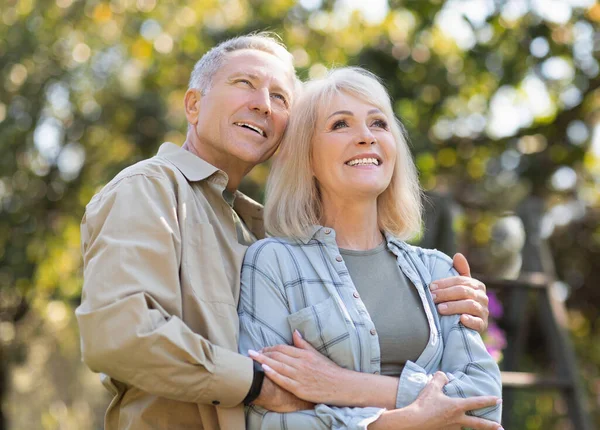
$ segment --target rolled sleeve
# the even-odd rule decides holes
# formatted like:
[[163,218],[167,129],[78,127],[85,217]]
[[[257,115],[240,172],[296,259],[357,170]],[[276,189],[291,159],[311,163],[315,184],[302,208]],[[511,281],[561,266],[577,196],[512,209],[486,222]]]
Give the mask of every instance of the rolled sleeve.
[[84,263],[84,282],[82,302],[76,312],[80,330],[83,361],[93,370],[154,395],[180,401],[227,406],[237,406],[246,395],[252,382],[252,361],[234,351],[215,345],[190,329],[180,317],[182,310],[181,284],[179,279],[181,255],[181,235],[179,227],[177,199],[172,185],[167,178],[137,174],[122,179],[95,196],[88,206],[81,226]]
[[427,384],[431,378],[427,373],[425,369],[410,361],[407,361],[400,377],[399,386],[396,401],[396,408],[402,408],[409,405],[415,401],[422,390]]

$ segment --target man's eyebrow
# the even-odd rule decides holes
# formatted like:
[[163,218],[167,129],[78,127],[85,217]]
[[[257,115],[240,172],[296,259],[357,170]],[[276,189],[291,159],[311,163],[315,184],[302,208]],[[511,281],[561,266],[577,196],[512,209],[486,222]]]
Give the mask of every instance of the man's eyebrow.
[[232,74],[232,75],[228,78],[233,79],[237,77],[248,77],[255,80],[259,78],[258,75],[248,72],[243,71],[241,72],[237,72]]
[[[231,75],[230,75],[229,79],[234,79],[240,77],[247,77],[253,80],[259,80],[260,78],[258,75],[251,72],[241,71],[242,72],[237,72]],[[292,95],[289,91],[285,90],[283,86],[278,83],[276,83],[273,87],[275,91],[282,92],[287,99],[291,99]]]

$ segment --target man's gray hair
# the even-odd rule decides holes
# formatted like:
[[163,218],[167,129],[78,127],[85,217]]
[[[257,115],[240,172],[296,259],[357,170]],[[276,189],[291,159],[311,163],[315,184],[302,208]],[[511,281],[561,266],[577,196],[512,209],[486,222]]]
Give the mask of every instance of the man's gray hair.
[[[222,66],[227,54],[237,50],[252,49],[266,52],[273,55],[278,58],[290,67],[290,71],[295,82],[297,79],[293,63],[293,57],[275,33],[267,32],[258,32],[229,39],[210,49],[195,65],[190,78],[189,85],[190,89],[199,89],[203,95],[210,89],[213,77]],[[297,81],[294,86],[298,86]]]

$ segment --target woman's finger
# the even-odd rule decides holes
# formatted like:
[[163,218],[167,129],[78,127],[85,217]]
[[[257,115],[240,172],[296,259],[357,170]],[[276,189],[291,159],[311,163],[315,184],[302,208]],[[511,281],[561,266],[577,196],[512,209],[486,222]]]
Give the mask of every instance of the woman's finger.
[[445,372],[437,371],[433,376],[426,386],[423,390],[423,394],[425,395],[432,392],[441,392],[443,388],[449,381],[448,377],[443,373]]
[[294,346],[298,348],[313,352],[318,352],[310,343],[305,340],[304,339],[301,334],[298,330],[294,330],[293,334],[293,338]]
[[265,353],[261,354],[249,349],[248,353],[251,358],[261,364],[265,364],[267,365],[279,373],[285,375],[286,377],[293,378],[296,373],[296,369],[293,365],[293,359],[281,354],[275,355],[279,353]]
[[262,363],[262,367],[266,376],[277,385],[287,391],[294,394],[294,392],[297,387],[297,383],[292,379],[286,376],[281,374],[277,371],[267,364]]
[[463,411],[467,411],[479,409],[500,405],[503,401],[497,397],[493,396],[479,396],[463,399],[456,399],[457,402],[459,402],[459,406]]
[[287,355],[291,357],[297,358],[301,358],[305,352],[301,349],[294,346],[286,345],[280,344],[282,345],[278,345],[261,348],[261,352],[276,352]]

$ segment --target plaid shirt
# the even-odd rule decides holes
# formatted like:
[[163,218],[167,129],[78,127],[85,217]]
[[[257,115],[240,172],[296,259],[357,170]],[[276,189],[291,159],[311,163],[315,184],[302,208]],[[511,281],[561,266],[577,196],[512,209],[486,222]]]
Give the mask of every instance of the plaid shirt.
[[[238,311],[240,318],[240,352],[247,354],[248,349],[258,350],[263,347],[279,344],[292,344],[292,331],[298,329],[306,340],[322,353],[344,368],[379,374],[381,358],[377,331],[350,277],[335,240],[335,232],[329,228],[315,226],[304,240],[270,238],[256,242],[247,251],[242,268],[241,291]],[[456,275],[451,259],[441,252],[414,247],[386,234],[387,248],[397,256],[398,266],[418,290],[429,324],[429,342],[416,362],[407,361],[401,376],[396,401],[396,408],[405,407],[414,401],[430,379],[430,375],[439,370],[446,372],[450,381],[444,388],[444,392],[451,397],[469,397],[483,395],[502,396],[499,367],[488,353],[478,333],[463,326],[458,315],[442,316],[438,314],[427,285],[436,280]],[[280,414],[253,407],[247,409],[247,429],[322,429],[335,428],[366,429],[367,425],[377,419],[384,409],[376,408],[341,408],[318,405],[314,411]],[[471,412],[476,416],[500,422],[501,406],[497,406]],[[411,322],[399,319],[398,324]]]

